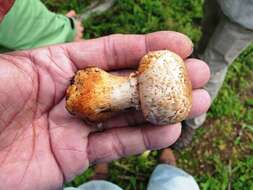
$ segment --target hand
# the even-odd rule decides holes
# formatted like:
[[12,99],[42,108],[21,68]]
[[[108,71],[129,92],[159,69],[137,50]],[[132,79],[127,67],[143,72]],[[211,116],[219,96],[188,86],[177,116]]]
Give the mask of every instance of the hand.
[[[151,50],[168,49],[175,52],[184,58],[188,57],[192,51],[192,46],[190,40],[181,34],[173,32],[157,32],[145,36],[141,35],[114,35],[102,38],[26,51],[0,55],[0,184],[3,189],[35,190],[59,189],[65,180],[70,180],[96,162],[105,162],[125,156],[140,153],[147,149],[160,149],[173,144],[180,134],[181,124],[160,127],[140,126],[145,125],[138,113],[131,113],[120,116],[105,123],[106,131],[97,133],[96,128],[87,125],[82,121],[70,115],[65,108],[65,91],[76,70],[91,66],[98,66],[107,70],[134,69],[143,55]],[[193,104],[190,117],[199,115],[207,110],[210,104],[210,99],[207,92],[200,89],[207,81],[210,75],[207,65],[198,59],[186,59],[186,63],[193,86]],[[129,128],[129,124],[138,126]]]
[[[74,41],[81,41],[83,37],[84,28],[81,21],[79,19],[75,19],[76,35],[75,33]],[[69,11],[66,15],[68,17],[77,17],[77,15],[75,11],[73,10]]]

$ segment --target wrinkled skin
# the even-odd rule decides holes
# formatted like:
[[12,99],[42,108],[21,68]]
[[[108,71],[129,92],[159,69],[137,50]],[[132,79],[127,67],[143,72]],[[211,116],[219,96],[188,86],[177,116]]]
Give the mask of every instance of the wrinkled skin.
[[[150,50],[169,49],[177,53],[184,58],[190,55],[192,51],[191,42],[184,35],[173,32],[159,32],[144,36],[138,35],[115,35],[98,39],[68,44],[59,45],[32,50],[0,55],[0,179],[1,189],[38,190],[61,189],[64,180],[70,180],[96,162],[105,162],[125,156],[140,153],[147,149],[160,149],[173,144],[180,134],[181,124],[159,127],[153,127],[145,124],[140,113],[131,113],[122,115],[105,123],[106,131],[98,132],[95,127],[88,126],[82,121],[70,115],[65,108],[65,91],[75,71],[93,65],[107,70],[128,69],[136,67],[141,57]],[[199,60],[189,58],[186,62],[194,90],[193,95],[193,105],[190,116],[196,116],[206,111],[210,104],[210,98],[206,91],[200,89],[207,81],[210,74],[207,65]],[[129,128],[129,124],[137,126]]]

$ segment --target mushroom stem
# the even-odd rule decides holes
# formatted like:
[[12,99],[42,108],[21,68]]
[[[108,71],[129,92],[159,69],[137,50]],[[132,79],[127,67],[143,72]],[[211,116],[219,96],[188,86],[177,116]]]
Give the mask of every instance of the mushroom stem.
[[138,84],[136,75],[135,73],[131,73],[128,77],[124,77],[125,81],[121,83],[116,83],[112,84],[111,98],[111,110],[116,111],[121,111],[126,110],[130,108],[135,108],[137,111],[140,107],[139,94],[137,84]]

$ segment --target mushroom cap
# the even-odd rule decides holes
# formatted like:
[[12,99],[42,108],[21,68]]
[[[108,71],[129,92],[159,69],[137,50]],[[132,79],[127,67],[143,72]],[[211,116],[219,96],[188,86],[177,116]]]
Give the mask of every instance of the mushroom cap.
[[186,119],[190,111],[192,103],[192,89],[190,80],[183,60],[176,54],[167,50],[151,52],[144,56],[141,61],[138,69],[139,73],[138,79],[139,89],[139,94],[141,107],[144,117],[150,122],[157,125],[163,125],[176,123]]

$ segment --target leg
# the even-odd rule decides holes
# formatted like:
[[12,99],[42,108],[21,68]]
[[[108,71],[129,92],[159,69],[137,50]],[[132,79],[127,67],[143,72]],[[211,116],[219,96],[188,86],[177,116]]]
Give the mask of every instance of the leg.
[[[204,52],[200,57],[209,64],[211,71],[211,78],[205,88],[211,96],[213,101],[217,95],[219,90],[221,87],[226,76],[227,71],[228,67],[239,55],[253,40],[253,31],[246,29],[239,25],[230,21],[224,15],[210,40],[207,47]],[[196,128],[200,127],[204,123],[206,116],[206,114],[201,115],[201,116],[191,119],[186,120],[184,124],[181,136],[174,146],[176,148],[182,148],[186,146],[191,142],[192,136]]]
[[67,188],[64,188],[64,190],[123,190],[123,189],[112,183],[102,180],[95,180],[85,183],[82,185],[76,188],[71,187]]
[[[201,53],[202,55],[206,49],[211,37],[212,37],[218,25],[221,18],[222,13],[218,3],[217,0],[205,0],[203,5],[204,15],[202,21],[202,36],[200,40],[194,53],[194,55],[198,57]],[[203,124],[206,118],[206,114],[203,114],[197,118],[185,120],[182,124],[182,132],[180,137],[173,146],[173,148],[180,149],[185,147],[191,143],[193,136],[195,132],[195,128],[197,128]]]
[[[203,54],[205,50],[206,50],[212,36],[213,36],[222,17],[222,12],[218,3],[217,0],[205,0],[203,10],[204,8],[204,16],[202,22],[202,36],[198,44],[197,50],[197,54]],[[206,118],[206,114],[204,112],[204,114],[195,119],[187,120],[186,121],[186,125],[188,125],[192,127],[193,128],[197,128],[197,126],[199,126],[203,124]],[[189,128],[187,133],[193,134],[193,130]],[[192,135],[190,135],[187,140],[187,141],[191,141],[192,137]],[[208,60],[203,59],[206,61]]]
[[199,190],[199,188],[194,178],[182,170],[179,169],[173,166],[172,166],[165,164],[159,164],[155,169],[151,176],[148,186],[147,190],[195,190]]
[[197,46],[196,53],[199,54],[203,54],[203,53],[207,46],[209,42],[211,37],[214,33],[216,28],[219,23],[222,13],[218,3],[217,0],[205,0],[203,8],[204,14],[202,21],[202,36]]
[[225,78],[228,67],[240,54],[240,53],[250,45],[253,40],[253,31],[244,28],[237,24],[232,22],[225,17],[223,17],[208,45],[204,53],[201,57],[209,64],[211,71],[211,78],[209,82],[204,88],[210,93],[212,100],[217,96],[219,90],[222,85]]
[[[201,58],[209,64],[211,71],[211,78],[205,88],[211,96],[212,100],[214,100],[218,93],[221,87],[226,76],[227,71],[228,67],[239,55],[244,49],[248,47],[253,40],[253,31],[244,28],[237,24],[230,21],[225,17],[223,17],[208,45],[207,48]],[[191,120],[187,120],[187,124],[193,128],[197,128],[203,124],[205,120],[205,114]]]

